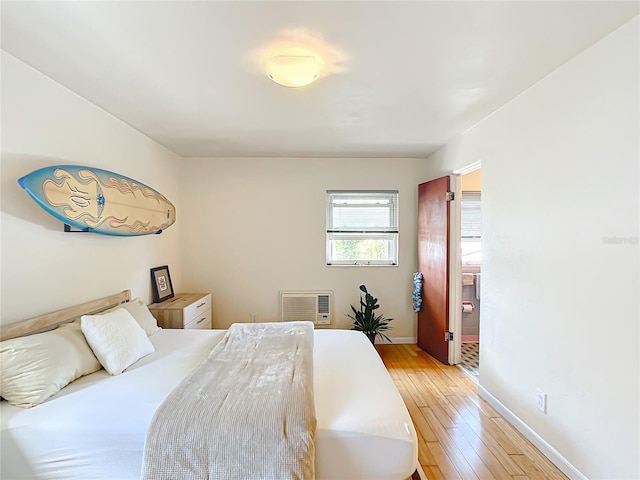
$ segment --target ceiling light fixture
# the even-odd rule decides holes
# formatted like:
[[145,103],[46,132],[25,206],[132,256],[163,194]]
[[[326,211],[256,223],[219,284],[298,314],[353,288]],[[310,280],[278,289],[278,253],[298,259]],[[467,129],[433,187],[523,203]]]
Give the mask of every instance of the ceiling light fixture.
[[278,84],[288,87],[302,87],[310,84],[319,78],[322,70],[322,61],[319,56],[310,51],[299,49],[292,49],[292,52],[281,52],[268,58],[265,67],[268,77]]

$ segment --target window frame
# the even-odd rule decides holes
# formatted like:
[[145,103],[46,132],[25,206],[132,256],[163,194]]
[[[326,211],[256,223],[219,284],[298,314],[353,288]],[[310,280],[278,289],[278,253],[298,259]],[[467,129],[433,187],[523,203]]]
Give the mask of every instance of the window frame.
[[[325,261],[327,266],[398,266],[399,247],[399,190],[326,190],[326,244]],[[354,203],[354,208],[362,208],[368,205],[379,208],[380,203],[369,203],[386,200],[389,210],[389,225],[374,227],[368,227],[359,225],[335,227],[334,220],[334,209],[337,204],[333,201],[340,198],[354,200],[361,198],[366,202],[361,204]],[[363,259],[338,260],[334,258],[334,242],[338,240],[359,240],[361,239],[384,240],[388,242],[387,260]],[[345,208],[342,203],[340,208]]]

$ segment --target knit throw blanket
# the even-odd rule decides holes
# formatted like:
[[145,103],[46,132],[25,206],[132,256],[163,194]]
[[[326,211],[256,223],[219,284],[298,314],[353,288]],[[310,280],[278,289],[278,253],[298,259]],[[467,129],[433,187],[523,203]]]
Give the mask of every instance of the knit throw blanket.
[[142,470],[142,480],[185,479],[242,479],[305,480],[314,478],[315,439],[316,423],[313,395],[313,324],[309,322],[284,322],[286,323],[235,324],[230,327],[225,337],[212,351],[208,358],[176,387],[157,410],[147,433]]

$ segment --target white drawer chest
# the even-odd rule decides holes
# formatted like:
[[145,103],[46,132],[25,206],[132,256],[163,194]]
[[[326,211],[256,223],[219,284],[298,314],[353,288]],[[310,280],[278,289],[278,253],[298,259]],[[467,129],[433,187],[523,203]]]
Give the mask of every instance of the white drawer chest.
[[149,305],[149,309],[158,322],[158,325],[163,328],[174,329],[211,329],[211,294],[203,293],[181,293],[176,295],[172,298],[162,302]]

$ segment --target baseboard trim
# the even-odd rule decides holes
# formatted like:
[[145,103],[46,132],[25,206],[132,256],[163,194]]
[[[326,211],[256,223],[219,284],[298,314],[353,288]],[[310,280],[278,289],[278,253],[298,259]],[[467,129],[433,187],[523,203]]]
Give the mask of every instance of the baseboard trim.
[[[389,340],[390,338],[392,344],[416,344],[417,342],[417,338],[415,337],[389,337]],[[386,340],[382,341],[377,337],[375,343],[382,343],[380,344],[389,343]]]
[[576,468],[565,458],[530,427],[483,387],[478,384],[478,394],[485,400],[547,457],[553,463],[566,475],[572,480],[587,480],[589,479]]

